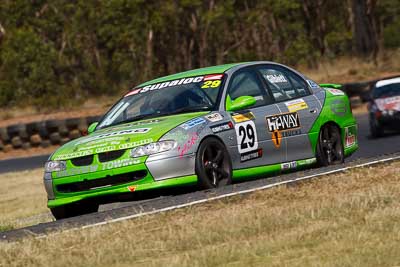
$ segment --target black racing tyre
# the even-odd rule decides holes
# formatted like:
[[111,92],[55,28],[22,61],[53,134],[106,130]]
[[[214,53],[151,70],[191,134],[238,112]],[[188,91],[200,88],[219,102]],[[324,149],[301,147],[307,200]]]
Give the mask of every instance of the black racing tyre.
[[55,133],[51,133],[49,137],[51,144],[55,145],[60,143],[61,141],[61,137],[59,133],[57,132],[53,132]]
[[11,141],[12,147],[18,149],[16,148],[21,148],[23,143],[20,137],[18,136],[16,136],[12,138]]
[[80,131],[76,129],[70,131],[68,136],[71,140],[79,138],[81,135]]
[[30,136],[30,141],[31,145],[35,147],[40,145],[42,141],[42,139],[39,134],[35,134]]
[[0,139],[5,143],[9,141],[10,139],[10,137],[9,136],[6,128],[0,128]]
[[88,126],[93,123],[95,122],[99,122],[101,120],[102,116],[90,116],[86,118],[86,119]]
[[50,140],[42,140],[41,144],[39,145],[43,148],[46,148],[51,146],[51,144]]
[[41,138],[44,139],[48,139],[49,135],[49,133],[46,127],[46,123],[45,122],[41,122],[39,125],[38,132]]
[[26,131],[26,127],[25,124],[15,124],[17,125],[12,125],[7,127],[7,130],[8,134],[11,138],[17,136],[18,136],[23,139],[29,138],[28,137],[28,135]]
[[58,132],[58,130],[62,122],[61,120],[47,120],[45,123],[46,129],[47,129],[49,133]]
[[377,138],[382,137],[384,133],[384,129],[379,125],[375,118],[371,117],[370,116],[370,120],[369,124],[370,128],[370,133],[372,138]]
[[38,134],[39,132],[40,122],[34,122],[26,124],[26,130],[29,136],[31,136],[35,134]]
[[74,204],[69,204],[53,208],[50,208],[52,215],[54,216],[56,220],[73,217],[91,213],[97,212],[99,207],[99,204],[93,203],[72,203]]
[[318,138],[317,149],[317,161],[320,166],[324,166],[340,164],[344,162],[344,149],[340,132],[340,129],[336,125],[332,124],[326,124],[321,130]]
[[71,119],[66,119],[66,126],[68,129],[70,131],[74,129],[77,129],[79,124],[80,124],[81,119],[79,118],[69,118]]
[[232,183],[232,165],[230,157],[228,152],[226,148],[223,143],[216,138],[211,137],[204,140],[200,145],[196,156],[195,167],[195,171],[198,177],[198,182],[199,186],[203,189],[207,189],[214,188],[230,184]]

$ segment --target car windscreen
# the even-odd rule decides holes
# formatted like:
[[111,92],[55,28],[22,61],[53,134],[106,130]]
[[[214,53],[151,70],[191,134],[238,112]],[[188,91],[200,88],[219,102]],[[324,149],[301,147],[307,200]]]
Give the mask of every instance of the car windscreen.
[[394,96],[400,96],[400,83],[391,83],[393,84],[388,84],[383,86],[374,88],[372,95],[373,95],[373,98],[391,97]]
[[191,77],[158,83],[153,84],[133,89],[107,112],[98,126],[97,129],[105,128],[110,126],[139,120],[149,118],[190,112],[214,110],[217,105],[217,100],[221,89],[224,75],[220,74],[210,75]]

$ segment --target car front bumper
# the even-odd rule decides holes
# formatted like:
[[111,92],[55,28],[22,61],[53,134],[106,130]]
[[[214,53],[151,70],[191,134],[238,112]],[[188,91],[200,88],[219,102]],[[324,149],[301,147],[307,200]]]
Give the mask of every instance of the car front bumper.
[[[143,163],[107,170],[70,176],[55,178],[55,174],[45,173],[44,178],[44,183],[48,198],[48,207],[51,208],[85,200],[94,200],[109,196],[131,193],[141,191],[188,185],[193,185],[197,183],[197,177],[194,173],[194,155],[185,155],[184,157],[168,158],[157,158],[157,161],[153,160]],[[142,175],[139,177],[133,177],[138,173]]]

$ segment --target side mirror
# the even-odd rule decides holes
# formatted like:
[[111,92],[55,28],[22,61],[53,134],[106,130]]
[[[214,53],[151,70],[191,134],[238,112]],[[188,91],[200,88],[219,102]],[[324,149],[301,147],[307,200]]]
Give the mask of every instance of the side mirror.
[[89,125],[91,126],[89,126],[87,131],[89,135],[90,134],[93,133],[98,124],[98,122],[93,122],[93,123]]
[[251,106],[255,104],[256,103],[256,99],[254,97],[250,96],[241,96],[232,101],[228,95],[226,103],[226,110],[229,111],[235,111],[243,109]]

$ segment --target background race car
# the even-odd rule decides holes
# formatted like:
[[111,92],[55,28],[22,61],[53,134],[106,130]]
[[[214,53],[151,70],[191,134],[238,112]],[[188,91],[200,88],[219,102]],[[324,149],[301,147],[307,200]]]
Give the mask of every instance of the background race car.
[[371,136],[374,137],[379,137],[383,135],[386,130],[400,130],[400,77],[395,78],[387,79],[378,81],[377,81],[373,87],[369,99],[368,109],[369,111],[369,120]]
[[352,114],[348,97],[334,85],[319,85],[296,71],[285,66],[271,62],[253,62],[218,66],[189,71],[153,80],[135,87],[108,111],[100,122],[89,126],[89,135],[67,143],[52,154],[45,167],[44,181],[48,196],[48,206],[57,219],[96,211],[101,203],[109,201],[109,197],[128,193],[135,194],[140,191],[187,185],[198,185],[202,188],[213,188],[229,184],[235,181],[254,178],[284,171],[300,169],[314,164],[327,165],[341,163],[357,149],[357,124]]

